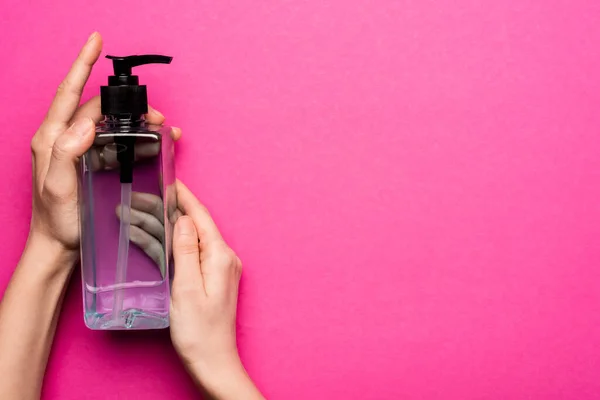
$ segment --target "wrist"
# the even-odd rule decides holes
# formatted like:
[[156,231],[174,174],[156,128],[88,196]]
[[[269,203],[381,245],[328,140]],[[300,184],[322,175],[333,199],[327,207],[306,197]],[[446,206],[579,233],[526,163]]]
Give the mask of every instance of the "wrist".
[[188,365],[187,367],[190,373],[196,382],[211,398],[226,399],[235,399],[240,398],[239,394],[247,392],[247,387],[253,387],[253,383],[248,376],[244,367],[237,353],[235,354],[224,355],[217,360],[209,362],[196,362]]
[[20,265],[35,267],[39,276],[46,274],[54,275],[58,274],[63,276],[62,272],[70,274],[79,257],[79,253],[74,250],[68,249],[59,242],[39,232],[31,232],[28,238],[22,257]]

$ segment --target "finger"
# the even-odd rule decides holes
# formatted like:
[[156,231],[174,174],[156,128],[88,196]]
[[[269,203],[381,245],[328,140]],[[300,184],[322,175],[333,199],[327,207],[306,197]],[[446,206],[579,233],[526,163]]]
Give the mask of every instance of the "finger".
[[135,244],[147,254],[152,259],[159,269],[163,278],[165,277],[165,261],[164,248],[159,241],[141,228],[132,225],[130,228],[130,241]]
[[[91,155],[92,170],[95,171],[102,169],[112,169],[117,168],[120,164],[117,155],[119,146],[114,143],[110,143],[103,146],[94,146]],[[146,143],[135,143],[134,161],[139,161],[157,156],[160,151],[160,142],[148,142]]]
[[64,201],[69,199],[71,195],[76,194],[77,186],[77,175],[76,164],[78,160],[89,148],[93,142],[95,125],[91,119],[87,118],[77,121],[61,135],[57,138],[52,149],[51,157],[47,174],[44,180],[44,184],[43,191],[56,200],[60,201]]
[[[154,216],[148,213],[137,210],[138,209],[131,208],[130,213],[130,224],[138,227],[151,235],[161,242],[159,243],[164,243],[164,227],[162,223]],[[122,211],[122,205],[119,204],[116,208],[116,213],[118,218],[121,219]]]
[[198,243],[198,235],[193,220],[187,216],[182,216],[175,225],[173,236],[173,250],[174,264],[176,265],[173,282],[173,292],[175,297],[180,290],[182,293],[187,291],[182,289],[187,287],[200,288],[204,291],[204,287],[202,273],[200,266],[200,255]]
[[100,96],[95,96],[89,100],[79,107],[75,112],[72,119],[74,120],[82,118],[89,118],[93,120],[97,125],[103,119],[103,115],[101,113],[101,103]]
[[148,106],[148,112],[145,116],[146,120],[149,124],[157,125],[161,125],[164,123],[165,119],[164,115],[160,112],[152,107]]
[[158,155],[161,147],[160,142],[146,142],[144,143],[136,143],[135,148],[135,153],[136,161],[153,157]]
[[90,36],[87,43],[83,47],[67,75],[59,86],[55,97],[49,109],[46,120],[52,124],[61,124],[66,125],[72,118],[79,104],[82,92],[86,82],[91,72],[92,67],[99,57],[102,47],[102,37],[96,32]]
[[217,227],[208,211],[198,200],[194,195],[181,181],[177,180],[176,184],[178,207],[187,215],[191,217],[194,222],[199,237],[200,245],[203,248],[207,247],[213,244],[218,244],[223,241],[222,237]]
[[233,289],[237,287],[241,273],[241,264],[238,258],[235,254],[224,242],[209,247],[201,252],[201,270],[205,285],[207,295],[212,296],[226,297],[238,291]]
[[177,207],[174,212],[172,212],[169,216],[169,221],[172,223],[170,224],[175,224],[178,219],[183,216],[183,214]]
[[158,196],[150,193],[138,192],[133,192],[132,194],[131,207],[142,212],[147,213],[153,216],[162,224],[164,223],[164,207],[162,199]]
[[172,127],[171,130],[171,137],[174,141],[178,141],[180,139],[182,135],[182,131],[181,129],[176,127]]

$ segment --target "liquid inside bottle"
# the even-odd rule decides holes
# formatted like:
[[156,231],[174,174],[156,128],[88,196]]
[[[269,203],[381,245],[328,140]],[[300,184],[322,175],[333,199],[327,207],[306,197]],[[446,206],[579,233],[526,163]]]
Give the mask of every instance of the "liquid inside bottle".
[[[84,316],[86,325],[92,329],[156,329],[169,327],[170,284],[172,271],[171,250],[172,227],[176,208],[173,145],[170,134],[170,128],[148,125],[142,120],[133,121],[108,118],[98,129],[93,146],[82,158],[80,165],[79,199],[80,203],[81,259],[84,302]],[[122,154],[133,149],[132,179],[130,183],[123,183],[123,169],[127,167],[123,162]]]

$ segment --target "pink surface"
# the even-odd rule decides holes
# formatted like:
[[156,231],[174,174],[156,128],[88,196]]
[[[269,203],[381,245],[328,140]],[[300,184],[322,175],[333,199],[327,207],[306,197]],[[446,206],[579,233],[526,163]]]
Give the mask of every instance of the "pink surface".
[[[239,345],[247,368],[265,394],[274,399],[600,399],[600,185],[600,3],[594,0],[530,0],[480,1],[463,0],[351,1],[216,1],[138,2],[26,1],[4,0],[0,17],[0,111],[3,120],[0,154],[6,172],[0,175],[0,254],[0,290],[6,286],[26,237],[30,202],[29,142],[56,88],[82,43],[94,29],[105,35],[105,53],[162,52],[175,56],[173,64],[139,70],[152,102],[186,135],[178,147],[178,174],[211,209],[220,227],[245,264],[239,310]],[[184,399],[196,396],[170,345],[167,332],[113,335],[86,330],[83,324],[79,274],[69,290],[43,392],[46,399]],[[85,95],[96,94],[109,70],[108,61],[99,62]]]

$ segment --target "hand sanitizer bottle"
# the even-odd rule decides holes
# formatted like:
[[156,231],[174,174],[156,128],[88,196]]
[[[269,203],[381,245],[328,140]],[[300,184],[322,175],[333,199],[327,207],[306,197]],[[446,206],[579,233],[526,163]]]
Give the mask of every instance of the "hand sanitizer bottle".
[[169,127],[149,125],[143,117],[148,111],[146,86],[139,84],[138,76],[132,75],[132,67],[154,63],[169,64],[173,58],[159,55],[138,55],[123,57],[106,56],[113,62],[114,75],[108,77],[108,86],[101,86],[101,108],[104,119],[97,129],[94,144],[80,161],[79,198],[83,295],[85,324],[92,330],[158,329],[169,327],[170,284],[172,271],[171,237],[176,208],[174,158],[174,148]]

